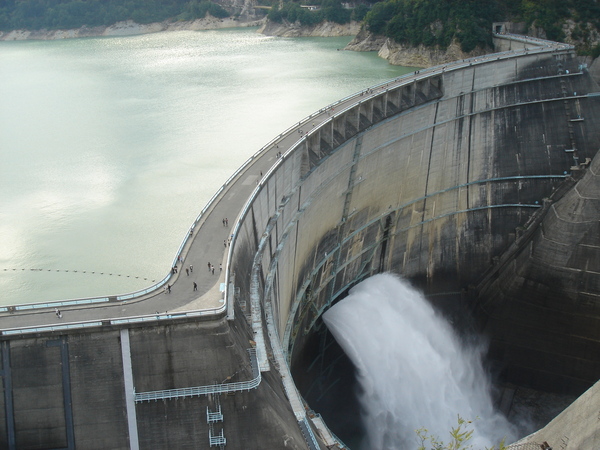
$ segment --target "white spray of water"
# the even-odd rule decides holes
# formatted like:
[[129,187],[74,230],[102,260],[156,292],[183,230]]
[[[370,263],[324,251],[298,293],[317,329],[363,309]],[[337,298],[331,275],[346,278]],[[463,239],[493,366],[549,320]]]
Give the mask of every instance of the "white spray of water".
[[415,430],[425,427],[430,434],[445,442],[450,440],[449,430],[457,426],[457,416],[474,421],[469,426],[475,431],[470,443],[476,448],[492,447],[506,436],[508,444],[513,437],[512,427],[502,415],[494,410],[490,393],[490,384],[482,366],[482,348],[465,348],[447,322],[439,316],[421,294],[394,275],[382,274],[371,277],[350,290],[350,295],[322,315],[326,325],[356,367],[361,390],[359,394],[368,441],[366,448],[380,450],[405,448],[414,450],[419,442]]

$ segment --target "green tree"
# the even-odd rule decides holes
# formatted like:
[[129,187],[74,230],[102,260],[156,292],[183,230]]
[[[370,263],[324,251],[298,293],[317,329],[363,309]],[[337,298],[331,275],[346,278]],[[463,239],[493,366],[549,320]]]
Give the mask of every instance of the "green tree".
[[375,3],[365,17],[365,23],[370,31],[376,34],[383,34],[388,21],[392,19],[396,14],[397,7],[396,2],[388,1]]
[[341,24],[348,23],[350,20],[351,14],[351,10],[343,8],[341,0],[324,0],[322,4],[321,11],[322,19]]
[[[457,416],[457,426],[452,428],[450,431],[450,441],[445,443],[429,433],[427,429],[423,428],[416,430],[417,435],[420,441],[419,450],[465,450],[474,448],[469,442],[473,435],[473,431],[468,428],[472,421],[469,421]],[[493,446],[487,450],[507,450],[503,439],[497,446]]]
[[528,26],[534,25],[545,30],[548,38],[554,40],[564,40],[564,35],[562,29],[562,25],[565,19],[570,17],[569,1],[560,0],[523,0],[521,9],[523,18]]
[[364,4],[359,4],[359,5],[355,7],[352,11],[351,16],[351,20],[357,21],[358,22],[362,21],[368,12],[369,11],[369,7]]
[[476,46],[485,47],[491,45],[491,28],[493,22],[502,18],[501,10],[498,6],[499,0],[386,0],[380,3],[375,4],[365,17],[364,22],[369,30],[376,34],[382,34],[399,42],[414,45],[438,46],[445,49],[454,38],[458,39],[464,51],[472,51]]
[[177,17],[182,20],[192,20],[204,18],[208,14],[218,18],[224,18],[229,16],[229,13],[219,5],[209,1],[190,1],[184,6],[184,11]]
[[283,14],[281,10],[278,5],[274,5],[269,11],[267,15],[268,20],[273,21],[271,22],[281,23],[283,20]]

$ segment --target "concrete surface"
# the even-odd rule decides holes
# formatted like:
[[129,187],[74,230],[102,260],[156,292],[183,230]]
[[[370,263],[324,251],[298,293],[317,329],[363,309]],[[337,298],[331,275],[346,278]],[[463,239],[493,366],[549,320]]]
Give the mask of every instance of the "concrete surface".
[[[389,270],[405,275],[426,291],[458,304],[466,299],[471,286],[480,282],[520,235],[527,235],[527,225],[536,221],[545,199],[562,189],[572,172],[589,170],[579,164],[596,155],[600,138],[600,95],[589,75],[578,67],[571,48],[559,45],[527,51],[458,62],[411,75],[365,91],[314,114],[267,145],[225,185],[196,224],[181,253],[180,271],[165,281],[173,287],[169,295],[159,289],[126,301],[61,307],[64,317],[57,318],[52,305],[1,312],[3,397],[0,445],[4,448],[137,448],[187,448],[207,447],[209,430],[204,411],[222,405],[225,421],[217,427],[227,436],[227,448],[311,448],[298,423],[307,413],[291,378],[288,364],[300,358],[322,312],[353,285],[371,274]],[[256,347],[263,380],[257,389],[228,395],[212,395],[135,404],[138,439],[129,439],[126,386],[133,384],[136,392],[181,388],[247,380],[253,375],[246,349]],[[549,348],[542,336],[521,335],[519,341],[533,343],[527,366],[519,363],[518,351],[498,338],[495,359],[510,368],[515,379],[532,371],[553,374],[558,385],[564,377],[554,366],[565,361],[574,342],[560,323],[548,331],[562,337],[565,346]],[[597,381],[598,325],[586,327],[588,344],[575,369],[583,384]],[[576,277],[563,277],[566,289],[593,297],[600,293],[599,275],[586,264],[575,269],[589,280],[582,289]],[[598,302],[572,302],[570,320],[575,320],[581,305],[597,313]],[[593,241],[580,261],[594,260],[598,252]],[[123,358],[130,358],[132,381],[125,381]],[[125,354],[119,338],[128,333],[130,356]],[[317,435],[328,432],[319,421],[319,430],[307,428]],[[214,275],[207,270],[208,260],[216,267]],[[234,233],[231,248],[222,244]],[[195,267],[189,277],[181,268]],[[219,273],[219,263],[232,271]],[[483,305],[476,296],[473,308]],[[534,314],[522,320],[536,321]]]

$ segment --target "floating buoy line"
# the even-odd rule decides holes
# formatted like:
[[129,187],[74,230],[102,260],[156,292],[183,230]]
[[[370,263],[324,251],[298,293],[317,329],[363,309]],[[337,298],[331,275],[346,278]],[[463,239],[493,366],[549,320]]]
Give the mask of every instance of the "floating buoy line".
[[[55,269],[48,269],[32,268],[28,269],[22,268],[11,268],[13,269],[4,268],[3,271],[6,272],[11,271],[15,272],[19,271],[24,272],[24,271],[37,272],[47,272],[70,273],[80,273],[90,275],[103,275],[119,277],[139,279],[147,281],[150,280],[146,277],[129,275],[125,275],[106,272],[91,271],[83,270],[77,270]],[[156,281],[152,278],[151,282],[153,283]]]

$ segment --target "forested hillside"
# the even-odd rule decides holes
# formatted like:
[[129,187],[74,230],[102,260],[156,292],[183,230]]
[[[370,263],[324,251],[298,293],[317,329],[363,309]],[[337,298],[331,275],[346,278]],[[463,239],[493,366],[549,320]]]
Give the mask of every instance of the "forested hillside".
[[271,20],[280,22],[284,20],[310,25],[325,19],[341,23],[351,20],[363,20],[366,29],[372,33],[392,38],[397,42],[416,46],[421,44],[430,47],[436,46],[445,49],[455,38],[460,44],[463,51],[468,52],[477,47],[491,48],[492,22],[508,21],[525,23],[526,28],[549,39],[560,41],[568,40],[576,45],[580,53],[598,56],[600,49],[598,42],[600,34],[600,4],[595,0],[392,0],[376,2],[364,1],[351,10],[343,9],[339,0],[316,0],[307,2],[312,5],[322,5],[322,10],[312,11],[301,8],[299,2],[288,0],[281,6],[274,6],[267,17]]
[[436,0],[410,0],[398,1],[389,0],[376,3],[365,17],[365,24],[370,32],[390,37],[398,42],[407,43],[414,46],[421,44],[428,46],[438,46],[445,49],[454,38],[458,39],[464,52],[469,52],[478,47],[491,47],[491,31],[493,22],[503,20],[508,14],[502,3],[496,0],[456,0],[452,1]]
[[78,28],[82,26],[108,26],[120,21],[131,20],[141,24],[164,21],[168,19],[183,20],[192,20],[205,17],[207,12],[216,17],[226,17],[230,14],[219,5],[210,1],[186,0],[0,0],[0,30],[27,29],[33,30],[46,29],[65,29]]
[[[437,45],[444,48],[455,38],[459,41],[463,50],[467,52],[478,46],[483,47],[490,45],[492,23],[502,21],[523,22],[528,30],[539,32],[549,39],[563,42],[568,37],[575,42],[582,53],[598,52],[598,30],[600,30],[600,5],[594,0],[446,0],[388,0],[376,4],[365,18],[365,23],[370,31],[390,37],[399,42],[408,42],[414,45],[420,43],[430,46]],[[575,28],[572,36],[567,36],[563,26],[572,21]]]
[[[355,3],[344,3],[339,0],[259,0],[259,4],[271,8],[268,17],[273,22],[312,25],[324,21],[344,24],[352,20],[363,21],[365,29],[373,34],[392,38],[397,42],[413,46],[422,45],[444,49],[453,41],[458,41],[463,51],[468,52],[478,47],[483,49],[491,47],[492,22],[507,21],[524,23],[529,33],[557,41],[565,41],[575,44],[580,54],[596,56],[600,55],[600,3],[596,0],[386,0],[380,1],[360,0]],[[168,20],[192,20],[210,15],[221,18],[230,15],[223,7],[207,0],[0,0],[0,31],[19,29],[63,29],[112,25],[119,21],[130,20],[143,24]]]
[[353,8],[343,7],[341,0],[322,0],[324,1],[312,2],[309,4],[313,6],[318,6],[318,9],[312,10],[305,8],[299,3],[292,1],[283,2],[282,4],[276,3],[272,6],[268,16],[269,20],[276,22],[288,21],[292,23],[298,22],[304,25],[313,25],[321,22],[325,20],[341,24],[347,23],[353,20],[361,22],[371,7],[363,3],[357,5]]

